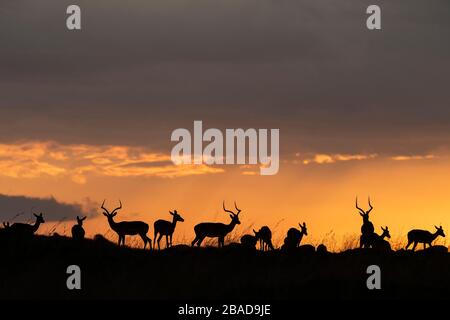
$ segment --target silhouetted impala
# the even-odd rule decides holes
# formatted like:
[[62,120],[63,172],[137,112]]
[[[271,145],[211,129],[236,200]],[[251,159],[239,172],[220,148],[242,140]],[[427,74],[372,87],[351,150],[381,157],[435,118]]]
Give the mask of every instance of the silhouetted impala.
[[253,230],[256,236],[259,240],[260,248],[260,250],[265,251],[269,249],[274,250],[274,248],[271,239],[272,239],[272,235],[271,231],[268,226],[262,226],[258,232],[254,230]]
[[119,238],[118,245],[125,245],[125,235],[139,235],[144,242],[144,250],[148,242],[151,250],[152,246],[151,238],[150,240],[147,235],[149,228],[147,223],[140,221],[128,221],[116,222],[112,219],[117,215],[117,211],[122,208],[122,204],[119,199],[120,206],[116,208],[110,213],[104,206],[105,200],[100,208],[104,210],[103,215],[105,215],[112,230],[118,234]]
[[[240,240],[241,244],[246,247],[250,248],[255,249],[258,239],[256,235],[246,234],[240,238]],[[256,231],[253,232],[256,234]]]
[[380,236],[376,233],[361,235],[360,240],[361,247],[367,247],[365,248],[371,247],[375,249],[382,250],[390,251],[391,249],[390,243],[383,238],[386,238],[390,239],[390,235],[387,225],[386,228],[381,227],[381,228],[383,232]]
[[439,227],[435,226],[436,230],[437,231],[433,234],[430,232],[425,230],[421,230],[417,229],[409,231],[407,235],[408,241],[408,245],[407,243],[406,250],[413,242],[414,244],[412,250],[414,251],[418,243],[423,243],[424,250],[426,248],[426,244],[427,244],[431,247],[431,243],[439,236],[445,237],[444,230],[443,232],[442,226]]
[[83,221],[87,218],[86,217],[80,218],[77,215],[76,220],[77,218],[77,224],[72,227],[71,231],[73,239],[80,240],[84,239],[85,235],[85,231],[82,225],[83,225]]
[[[364,235],[369,235],[373,233],[374,233],[374,228],[373,224],[369,220],[369,214],[372,210],[373,208],[370,202],[370,197],[368,198],[369,210],[365,211],[359,207],[358,206],[358,201],[356,196],[356,207],[359,211],[360,215],[363,219],[363,224],[361,227],[361,234]],[[360,248],[363,245],[360,241]]]
[[391,246],[389,242],[383,238],[387,238],[390,239],[391,237],[387,225],[386,228],[381,227],[383,232],[380,236],[377,235],[372,241],[372,247],[375,249],[390,251],[391,250]]
[[231,222],[229,224],[219,223],[211,223],[209,222],[197,224],[194,229],[196,236],[192,242],[192,246],[196,245],[200,246],[205,237],[218,238],[218,247],[223,247],[224,241],[225,236],[233,230],[236,224],[240,224],[239,215],[241,211],[234,202],[237,213],[226,209],[223,201],[223,211],[230,213]]
[[287,237],[284,240],[284,246],[283,244],[284,249],[286,249],[290,250],[296,248],[298,248],[302,239],[305,234],[306,237],[307,233],[307,228],[305,223],[304,222],[302,226],[299,222],[300,229],[302,230],[299,230],[295,228],[290,228],[287,233]]
[[[154,245],[156,241],[158,245],[158,251],[160,248],[160,241],[162,237],[162,236],[166,236],[166,248],[172,246],[172,236],[174,232],[177,222],[184,222],[184,220],[177,212],[177,210],[172,211],[174,212],[169,211],[169,212],[173,217],[172,222],[164,220],[158,220],[154,222]],[[157,240],[156,238],[158,234],[159,232],[159,237]]]
[[10,232],[11,232],[15,234],[28,235],[32,235],[38,230],[41,223],[45,223],[42,212],[38,215],[36,214],[32,214],[35,216],[36,220],[34,224],[33,225],[25,223],[14,223],[8,228]]

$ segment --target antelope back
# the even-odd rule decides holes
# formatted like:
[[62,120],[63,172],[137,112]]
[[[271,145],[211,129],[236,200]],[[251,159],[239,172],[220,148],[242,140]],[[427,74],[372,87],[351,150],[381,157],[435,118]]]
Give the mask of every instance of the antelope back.
[[272,236],[272,234],[270,228],[266,226],[263,226],[259,231],[259,237],[264,240],[267,241],[271,240]]
[[252,235],[246,234],[247,235],[243,235],[240,240],[241,244],[250,246],[255,247],[257,242],[257,237]]

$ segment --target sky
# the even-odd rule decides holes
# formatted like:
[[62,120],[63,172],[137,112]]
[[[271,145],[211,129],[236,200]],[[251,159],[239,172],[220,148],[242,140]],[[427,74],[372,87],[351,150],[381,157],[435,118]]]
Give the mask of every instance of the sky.
[[[17,0],[1,2],[0,10],[0,220],[31,221],[31,212],[43,211],[48,221],[39,232],[48,233],[57,227],[59,232],[68,233],[75,215],[88,215],[85,225],[89,235],[107,232],[108,226],[98,207],[105,198],[112,208],[122,199],[124,206],[116,220],[142,219],[151,225],[155,219],[170,217],[167,211],[177,209],[186,220],[176,231],[178,241],[191,241],[193,225],[202,221],[229,221],[221,208],[223,199],[231,207],[234,200],[242,210],[241,233],[267,224],[275,230],[275,237],[281,238],[288,228],[304,221],[308,224],[309,241],[320,241],[332,231],[339,235],[358,233],[361,221],[354,206],[355,196],[366,206],[369,194],[375,207],[371,215],[377,230],[381,233],[380,225],[388,225],[392,235],[402,236],[412,227],[433,230],[433,225],[450,226],[447,192],[450,182],[450,93],[448,86],[450,63],[450,4],[447,0],[409,1],[217,0],[122,1],[114,0],[76,1],[82,10],[82,31],[68,31],[65,27],[66,7],[74,1],[57,0]],[[192,129],[194,120],[202,120],[205,128],[280,128],[280,170],[276,176],[260,176],[258,166],[176,166],[171,161],[171,132],[178,128]],[[382,8],[382,31],[368,31],[365,24],[367,6],[375,3]]]

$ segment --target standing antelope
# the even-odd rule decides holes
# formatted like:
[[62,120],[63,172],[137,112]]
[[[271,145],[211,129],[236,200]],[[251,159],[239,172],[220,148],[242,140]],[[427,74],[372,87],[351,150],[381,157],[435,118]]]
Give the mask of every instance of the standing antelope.
[[[356,207],[359,211],[360,215],[363,219],[363,224],[361,227],[361,232],[364,236],[373,234],[374,232],[374,228],[373,224],[369,220],[369,214],[372,210],[373,208],[370,202],[370,197],[368,198],[369,210],[365,211],[358,206],[358,201],[356,196]],[[363,245],[360,241],[360,247],[364,246]]]
[[[160,241],[163,236],[163,234],[166,238],[166,248],[172,246],[172,236],[174,232],[177,222],[184,222],[184,220],[177,212],[177,210],[172,211],[174,212],[170,211],[169,212],[173,217],[172,222],[164,220],[161,219],[154,222],[154,243],[157,242],[158,246],[158,250],[160,250]],[[156,238],[158,234],[159,232],[159,237],[157,240]]]
[[439,236],[445,237],[444,230],[443,232],[442,226],[439,227],[435,226],[436,230],[437,231],[433,234],[430,232],[425,230],[421,230],[417,229],[409,231],[407,235],[408,241],[408,245],[407,243],[406,250],[413,242],[414,244],[412,250],[414,251],[418,243],[423,243],[424,250],[426,248],[426,244],[428,244],[430,248],[431,247],[431,243]]
[[259,239],[260,249],[260,250],[265,251],[269,249],[274,250],[274,248],[271,239],[272,239],[272,235],[271,231],[268,226],[262,226],[259,231],[257,231],[253,230],[255,234],[255,236]]
[[307,228],[305,223],[303,223],[303,225],[299,223],[300,229],[301,230],[299,230],[295,228],[290,228],[287,233],[287,237],[284,240],[284,247],[287,249],[298,248],[302,239],[305,234],[306,237],[307,233]]
[[375,249],[382,250],[390,251],[391,249],[390,243],[383,238],[387,238],[390,239],[390,235],[387,225],[386,228],[381,227],[382,231],[383,231],[381,235],[376,234],[378,233],[365,234],[361,235],[360,240],[361,247],[367,247],[365,248],[371,247]]
[[223,211],[230,213],[231,222],[229,224],[219,223],[213,223],[209,222],[197,224],[194,229],[196,236],[192,243],[192,247],[196,244],[200,247],[201,244],[205,237],[218,238],[218,248],[223,247],[224,241],[225,236],[233,230],[236,224],[240,224],[239,215],[241,211],[234,202],[237,213],[226,209],[223,201]]
[[25,223],[14,223],[8,228],[12,233],[26,235],[32,235],[38,230],[41,223],[45,223],[42,212],[38,215],[33,213],[36,219],[34,225],[29,224]]
[[83,222],[86,218],[87,217],[79,218],[77,215],[77,224],[72,227],[71,231],[73,239],[80,240],[84,239],[85,235],[85,231],[83,227]]
[[117,215],[117,211],[122,208],[122,204],[119,199],[120,206],[116,208],[110,213],[104,206],[106,200],[104,200],[101,209],[104,209],[103,215],[107,217],[108,222],[112,230],[118,234],[119,238],[118,245],[125,245],[125,235],[139,235],[144,242],[144,250],[146,246],[148,242],[151,250],[152,244],[151,239],[148,238],[147,234],[149,227],[147,223],[140,221],[128,221],[116,222],[112,219]]

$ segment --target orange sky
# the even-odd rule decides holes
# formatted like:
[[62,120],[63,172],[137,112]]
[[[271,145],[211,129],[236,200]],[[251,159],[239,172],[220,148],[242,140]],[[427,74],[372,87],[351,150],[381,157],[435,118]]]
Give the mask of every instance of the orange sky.
[[[378,233],[381,225],[388,225],[395,242],[404,239],[408,229],[415,227],[434,231],[433,225],[441,224],[448,233],[450,207],[447,194],[450,182],[450,117],[448,81],[450,62],[450,34],[447,2],[430,5],[424,1],[386,1],[383,6],[382,30],[368,30],[365,19],[366,6],[345,1],[230,1],[182,0],[126,1],[113,0],[103,1],[83,1],[82,31],[67,31],[63,11],[53,0],[23,0],[0,4],[1,23],[0,34],[7,44],[0,51],[0,202],[0,220],[29,221],[32,204],[29,197],[55,197],[58,202],[83,205],[91,216],[85,223],[89,235],[108,232],[108,225],[98,208],[104,198],[112,208],[122,199],[123,207],[116,220],[142,219],[152,225],[155,219],[170,217],[167,211],[177,209],[186,220],[176,230],[175,239],[191,242],[194,224],[203,221],[229,222],[221,207],[223,199],[231,207],[235,199],[243,212],[237,234],[267,224],[274,230],[275,243],[293,226],[306,221],[309,233],[305,242],[319,243],[325,237],[332,243],[331,229],[340,244],[346,235],[360,233],[361,218],[353,204],[357,194],[365,208],[369,194],[375,207],[371,216]],[[280,170],[275,176],[260,176],[258,167],[236,166],[176,166],[171,161],[171,133],[178,128],[193,130],[194,120],[201,120],[204,128],[280,129]],[[58,212],[47,211],[47,217],[63,217],[67,213],[58,207],[79,207],[57,204]],[[59,224],[58,232],[68,234],[73,221]],[[58,221],[48,221],[39,232],[48,233]]]
[[[298,222],[306,222],[309,234],[304,242],[317,243],[333,230],[339,240],[342,235],[358,233],[362,221],[354,206],[355,195],[359,196],[361,206],[367,207],[367,195],[371,196],[374,207],[371,217],[379,233],[381,224],[389,226],[393,238],[403,237],[409,229],[414,227],[434,230],[433,225],[441,224],[448,231],[450,204],[446,190],[450,190],[450,165],[445,152],[420,156],[398,156],[386,158],[375,155],[323,155],[282,157],[279,173],[274,176],[248,175],[259,168],[226,166],[212,168],[204,166],[184,168],[171,165],[164,154],[153,154],[147,150],[113,146],[60,145],[55,143],[27,142],[0,146],[0,193],[11,195],[24,195],[38,197],[54,196],[58,201],[72,203],[84,203],[87,198],[98,203],[107,198],[107,207],[115,207],[121,198],[124,207],[117,217],[117,221],[141,219],[151,225],[150,232],[153,239],[153,221],[160,218],[169,218],[168,211],[176,208],[186,221],[178,226],[174,238],[178,241],[190,242],[193,237],[193,226],[200,221],[215,221],[228,222],[229,218],[221,209],[222,199],[231,207],[235,199],[241,209],[241,225],[237,227],[236,233],[246,232],[253,225],[256,229],[266,224],[273,229],[275,242],[279,242],[289,227],[296,226]],[[85,221],[88,236],[98,233],[105,234],[109,228],[105,217],[99,216]],[[40,232],[46,234],[57,222],[47,222]],[[69,232],[72,222],[60,224],[59,232]]]

